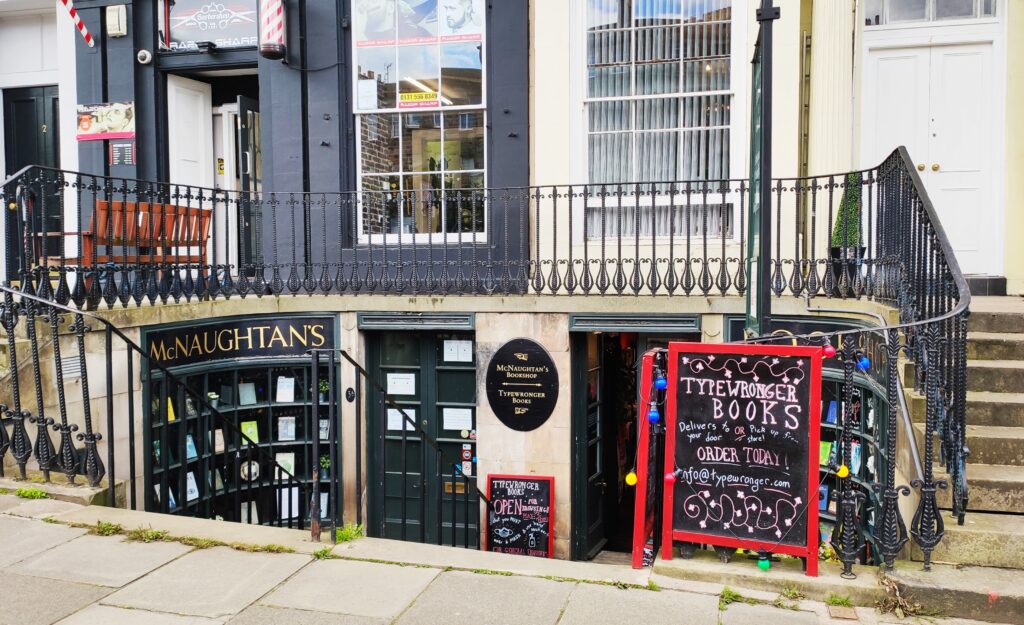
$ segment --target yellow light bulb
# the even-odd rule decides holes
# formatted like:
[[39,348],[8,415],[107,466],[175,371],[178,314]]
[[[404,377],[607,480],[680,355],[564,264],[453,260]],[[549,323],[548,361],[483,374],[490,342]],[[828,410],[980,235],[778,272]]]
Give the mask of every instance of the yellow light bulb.
[[844,464],[839,467],[836,474],[839,478],[845,478],[849,476],[850,472],[848,466]]
[[628,486],[635,486],[638,480],[636,473],[631,471],[625,477],[625,481]]

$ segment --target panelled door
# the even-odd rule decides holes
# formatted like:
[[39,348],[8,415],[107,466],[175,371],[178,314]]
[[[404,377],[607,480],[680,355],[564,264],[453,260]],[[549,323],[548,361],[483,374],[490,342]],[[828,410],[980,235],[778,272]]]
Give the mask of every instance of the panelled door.
[[262,181],[260,139],[260,113],[258,100],[238,95],[237,138],[238,153],[237,155],[240,179],[239,214],[238,219],[241,226],[239,237],[240,262],[243,267],[252,266],[263,262],[260,252],[261,228],[260,216],[254,213],[251,199],[258,196],[262,190]]
[[404,420],[398,409],[385,403],[383,395],[371,387],[367,401],[371,480],[370,503],[370,534],[378,537],[479,548],[479,504],[473,487],[460,477],[452,478],[455,464],[475,481],[476,427],[476,365],[472,334],[398,331],[368,336],[371,375],[386,389],[389,399],[407,413],[429,438],[438,441],[437,449]]
[[898,145],[905,145],[921,176],[963,271],[972,274],[1002,275],[1003,271],[1001,236],[991,236],[1002,231],[1002,209],[996,202],[994,119],[997,115],[992,43],[869,50],[864,71],[864,97],[862,130],[864,165],[876,165]]

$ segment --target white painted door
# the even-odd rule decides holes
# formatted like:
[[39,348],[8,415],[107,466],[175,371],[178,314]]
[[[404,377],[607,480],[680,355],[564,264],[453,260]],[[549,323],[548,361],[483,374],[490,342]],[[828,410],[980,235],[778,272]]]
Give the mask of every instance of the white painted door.
[[212,111],[212,92],[209,84],[173,75],[167,75],[169,182],[176,185],[187,185],[213,188],[215,173],[213,162]]
[[1002,211],[995,201],[993,121],[997,113],[992,71],[992,44],[974,44],[869,50],[864,70],[864,96],[862,126],[862,153],[864,166],[875,166],[897,146],[905,145],[926,187],[963,271],[970,274],[1002,275],[1002,238],[991,234],[1002,231]]

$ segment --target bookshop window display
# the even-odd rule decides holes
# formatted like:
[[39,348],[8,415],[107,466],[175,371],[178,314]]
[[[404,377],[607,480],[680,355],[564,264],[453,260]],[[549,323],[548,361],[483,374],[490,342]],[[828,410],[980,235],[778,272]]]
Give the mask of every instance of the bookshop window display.
[[[147,510],[249,523],[289,525],[309,517],[309,502],[300,500],[298,483],[311,487],[314,471],[320,474],[321,515],[326,516],[331,473],[330,442],[338,433],[328,417],[327,366],[319,368],[320,385],[314,384],[305,351],[311,347],[332,347],[336,321],[333,317],[270,319],[252,318],[149,332],[146,340],[150,354],[165,362],[180,382],[217,411],[219,417],[172,382],[165,391],[162,372],[152,371],[146,385],[145,449],[151,450],[145,467]],[[215,345],[219,339],[222,350],[218,353],[182,353],[181,346]],[[320,441],[319,453],[314,453],[314,438],[318,432]],[[318,423],[313,420],[313,404],[318,403]],[[296,478],[289,481],[282,468]],[[166,391],[167,404],[160,405]]]

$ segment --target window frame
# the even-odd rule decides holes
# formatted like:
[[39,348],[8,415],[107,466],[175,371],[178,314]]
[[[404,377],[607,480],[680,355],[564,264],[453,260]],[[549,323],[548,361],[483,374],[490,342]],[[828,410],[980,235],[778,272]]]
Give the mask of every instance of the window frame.
[[1007,10],[1003,0],[993,0],[993,15],[980,15],[983,0],[974,0],[975,6],[975,17],[935,18],[935,6],[936,0],[926,0],[926,18],[919,20],[909,20],[893,22],[888,20],[889,3],[893,0],[879,0],[882,4],[884,21],[876,25],[866,23],[866,0],[861,0],[857,6],[858,14],[857,23],[866,30],[875,31],[912,28],[929,28],[947,26],[961,26],[975,24],[998,23]]
[[[731,12],[730,86],[724,90],[684,92],[668,94],[637,95],[591,98],[588,93],[587,38],[587,0],[572,0],[570,11],[570,96],[572,115],[570,132],[572,153],[581,155],[571,161],[571,178],[581,187],[600,186],[591,183],[589,177],[589,103],[605,101],[633,101],[671,97],[680,100],[689,97],[724,95],[731,97],[729,131],[729,186],[738,188],[740,180],[745,179],[749,157],[749,125],[750,61],[752,57],[751,32],[756,27],[748,24],[749,8],[746,0],[733,0]],[[621,206],[674,206],[678,208],[686,205],[685,184],[678,184],[676,194],[664,192],[655,197],[623,198]],[[724,195],[732,210],[732,230],[725,243],[738,243],[743,235],[739,231],[740,211],[744,210],[738,191],[729,191]],[[600,199],[591,199],[586,206],[577,201],[573,209],[573,223],[584,224],[586,208],[600,206]],[[719,126],[667,130],[628,130],[635,140],[637,133],[698,131],[707,128],[723,128]],[[642,245],[669,238],[669,233],[659,233],[654,236],[642,234],[638,237]],[[638,183],[633,181],[605,185],[630,189],[637,186],[650,188],[653,183]],[[721,204],[722,194],[709,193],[708,207]],[[583,243],[582,227],[574,232],[574,245]],[[708,234],[708,241],[722,242],[723,236]],[[703,206],[693,200],[692,207]],[[686,236],[685,233],[675,233],[676,237]],[[635,74],[631,81],[635,88]]]
[[[481,100],[479,104],[443,106],[440,102],[440,83],[438,93],[438,106],[400,108],[400,60],[397,50],[403,47],[431,45],[436,47],[440,82],[442,48],[445,44],[473,43],[477,40],[455,41],[443,41],[439,34],[436,41],[389,45],[396,51],[396,90],[394,107],[361,110],[355,97],[352,101],[352,112],[354,121],[357,213],[355,240],[358,245],[422,245],[470,243],[486,243],[488,239],[489,215],[487,198],[490,160],[488,93],[488,38],[486,12],[486,2],[483,2],[484,22],[479,43],[481,47]],[[483,148],[483,169],[449,170],[441,169],[432,172],[404,171],[404,128],[401,122],[401,115],[412,114],[440,116],[442,123],[438,128],[444,141],[444,119],[446,115],[477,111],[482,112]],[[401,181],[405,176],[436,175],[441,177],[441,187],[438,191],[443,199],[439,208],[441,232],[410,233],[367,233],[364,228],[363,178],[388,178],[396,175]],[[445,232],[446,210],[443,197],[446,192],[445,177],[451,175],[483,173],[482,188],[482,230],[469,232]],[[362,138],[363,118],[374,115],[397,115],[399,124],[398,143],[399,171],[375,174],[363,174]],[[359,69],[358,58],[359,47],[353,35],[350,44],[350,88],[352,94],[358,94]],[[351,15],[355,13],[354,0],[349,0]],[[403,197],[406,191],[403,186],[401,190]],[[462,130],[461,118],[458,130]]]

